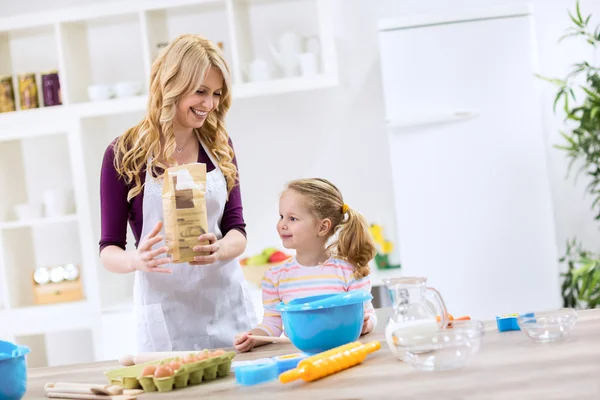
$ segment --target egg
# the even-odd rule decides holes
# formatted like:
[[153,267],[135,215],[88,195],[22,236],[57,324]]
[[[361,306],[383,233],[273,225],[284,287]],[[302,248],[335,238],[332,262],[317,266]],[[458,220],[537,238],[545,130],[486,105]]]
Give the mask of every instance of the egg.
[[174,371],[176,371],[180,369],[181,367],[181,362],[177,360],[174,360],[169,363],[169,367]]
[[201,361],[206,359],[210,356],[209,355],[207,352],[203,352],[199,354],[198,353],[197,360],[197,361]]
[[196,362],[197,360],[197,358],[195,354],[191,353],[187,355],[182,359],[183,364],[187,364]]
[[221,349],[217,349],[219,350],[215,350],[211,355],[211,357],[217,357],[222,355],[225,354],[225,351]]
[[152,365],[148,365],[143,368],[141,376],[143,377],[148,376],[153,376],[156,370],[156,366]]
[[155,374],[154,372],[154,377],[159,378],[163,378],[170,377],[174,375],[174,373],[172,369],[169,365],[161,365],[156,368]]

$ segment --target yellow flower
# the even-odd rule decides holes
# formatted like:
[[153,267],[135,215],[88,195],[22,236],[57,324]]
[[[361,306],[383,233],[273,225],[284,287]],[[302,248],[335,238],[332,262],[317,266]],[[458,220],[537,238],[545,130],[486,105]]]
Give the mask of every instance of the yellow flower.
[[383,244],[384,240],[381,226],[373,224],[370,228],[371,234],[375,243],[379,244],[380,246]]
[[393,250],[393,243],[390,241],[384,241],[383,245],[382,246],[382,250],[383,254],[388,254],[392,252]]

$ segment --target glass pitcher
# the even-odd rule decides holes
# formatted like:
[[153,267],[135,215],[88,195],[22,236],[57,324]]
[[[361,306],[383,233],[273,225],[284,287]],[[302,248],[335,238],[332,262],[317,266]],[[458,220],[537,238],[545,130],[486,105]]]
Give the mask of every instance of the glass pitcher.
[[387,287],[392,300],[393,312],[386,325],[386,340],[390,349],[402,361],[405,356],[398,351],[394,341],[403,333],[413,335],[418,332],[426,330],[438,330],[446,328],[448,321],[448,313],[442,297],[437,290],[426,285],[427,279],[423,277],[384,278],[383,282]]

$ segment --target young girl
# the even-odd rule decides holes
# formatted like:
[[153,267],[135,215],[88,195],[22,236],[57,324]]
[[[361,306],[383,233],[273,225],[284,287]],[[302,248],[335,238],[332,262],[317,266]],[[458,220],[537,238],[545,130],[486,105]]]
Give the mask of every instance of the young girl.
[[[279,207],[280,218],[276,227],[285,248],[296,250],[296,255],[285,263],[274,267],[265,273],[262,283],[263,302],[265,310],[263,322],[251,331],[240,334],[234,338],[234,346],[237,351],[244,352],[264,343],[253,339],[251,335],[272,336],[280,336],[283,330],[281,315],[274,307],[281,302],[287,303],[293,299],[317,295],[330,294],[355,290],[371,291],[368,262],[375,256],[376,250],[368,229],[368,224],[364,218],[345,204],[341,193],[336,186],[324,179],[308,179],[289,182],[280,198]],[[365,313],[362,334],[371,333],[377,322],[374,309],[370,301],[364,304]],[[336,232],[339,238],[328,247],[327,242]]]

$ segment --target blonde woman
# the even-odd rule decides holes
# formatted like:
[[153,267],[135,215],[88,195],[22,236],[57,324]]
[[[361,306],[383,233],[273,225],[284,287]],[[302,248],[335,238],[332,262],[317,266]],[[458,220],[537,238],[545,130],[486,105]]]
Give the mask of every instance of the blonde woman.
[[[235,154],[226,130],[224,120],[231,103],[231,84],[229,68],[220,50],[212,42],[195,35],[184,35],[175,39],[154,62],[152,69],[147,114],[140,123],[128,130],[106,149],[101,172],[101,224],[100,259],[106,269],[115,273],[135,273],[134,294],[138,351],[194,350],[229,346],[234,333],[250,329],[256,319],[237,257],[245,250],[246,237]],[[162,174],[169,166],[203,162],[207,165],[207,190],[206,197],[209,232],[197,239],[211,244],[195,246],[194,250],[211,254],[196,257],[193,264],[170,264],[163,238],[162,209]],[[131,227],[136,243],[136,250],[126,250],[127,222]]]

